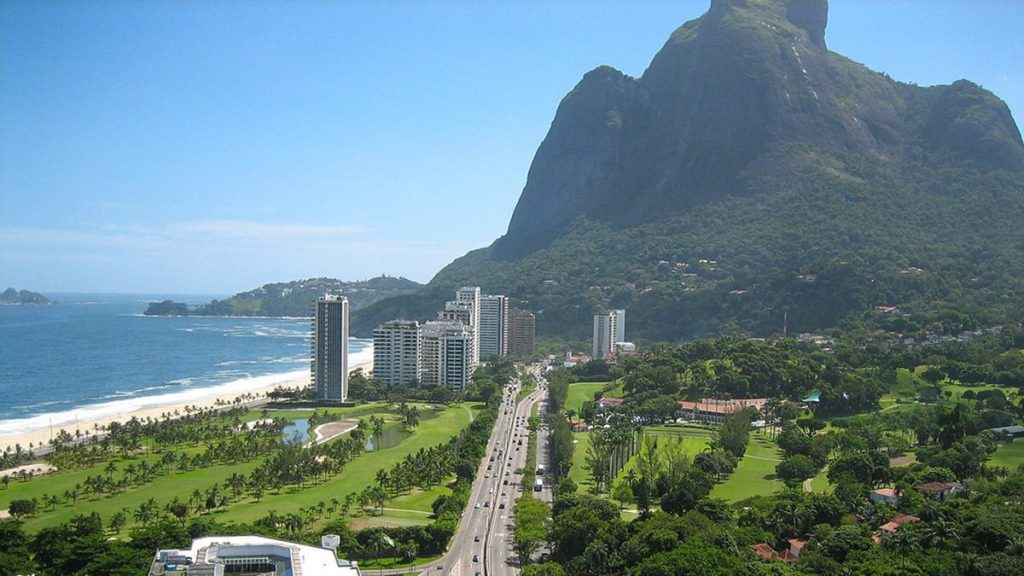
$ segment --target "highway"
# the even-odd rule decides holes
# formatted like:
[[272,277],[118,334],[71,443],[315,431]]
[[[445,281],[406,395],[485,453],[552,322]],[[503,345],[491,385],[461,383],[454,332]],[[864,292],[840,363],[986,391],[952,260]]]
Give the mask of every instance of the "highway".
[[[527,422],[534,404],[546,397],[547,386],[539,367],[530,367],[538,382],[538,387],[520,402],[515,402],[521,386],[517,379],[503,391],[503,397],[498,410],[498,418],[487,447],[487,455],[480,463],[468,503],[446,554],[434,562],[406,569],[366,570],[365,575],[429,574],[439,576],[502,576],[518,574],[518,569],[512,549],[512,509],[520,488],[521,474],[516,473],[525,465],[529,433]],[[546,486],[539,495],[546,493],[550,502],[550,488]],[[538,459],[542,453],[538,441]]]

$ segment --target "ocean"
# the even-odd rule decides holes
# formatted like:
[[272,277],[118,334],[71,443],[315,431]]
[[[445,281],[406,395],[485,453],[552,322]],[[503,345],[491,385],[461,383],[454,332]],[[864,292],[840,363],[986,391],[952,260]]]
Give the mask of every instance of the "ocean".
[[[0,306],[0,435],[25,432],[49,426],[74,429],[76,422],[101,418],[131,410],[184,402],[216,392],[227,395],[309,374],[310,320],[299,318],[146,317],[142,314],[150,301],[168,299],[197,304],[209,301],[214,296],[47,294],[60,304],[44,306]],[[350,339],[350,366],[373,354],[371,340]]]

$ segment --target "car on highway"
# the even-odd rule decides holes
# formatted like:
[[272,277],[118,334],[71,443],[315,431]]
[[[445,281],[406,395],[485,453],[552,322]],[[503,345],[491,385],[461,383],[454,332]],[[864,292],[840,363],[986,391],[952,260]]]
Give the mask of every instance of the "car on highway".
[[472,559],[473,562],[479,562],[479,555],[474,555]]
[[505,503],[503,502],[499,504],[499,509],[505,509]]
[[480,503],[476,503],[474,506],[475,509],[479,509],[481,507]]

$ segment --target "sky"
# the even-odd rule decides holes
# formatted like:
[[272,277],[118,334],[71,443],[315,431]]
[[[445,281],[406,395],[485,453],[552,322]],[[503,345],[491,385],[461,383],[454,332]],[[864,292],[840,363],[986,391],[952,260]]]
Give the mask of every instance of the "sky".
[[[706,11],[709,1],[337,1],[5,1],[0,3],[0,286],[45,292],[110,292],[164,294],[230,294],[273,282],[320,276],[354,280],[385,274],[426,282],[446,264],[470,250],[486,246],[505,232],[532,160],[562,98],[587,71],[605,63],[637,77],[676,27]],[[828,48],[902,81],[931,86],[969,78],[1005,99],[1019,123],[1024,107],[1024,2],[1013,0],[831,0]]]

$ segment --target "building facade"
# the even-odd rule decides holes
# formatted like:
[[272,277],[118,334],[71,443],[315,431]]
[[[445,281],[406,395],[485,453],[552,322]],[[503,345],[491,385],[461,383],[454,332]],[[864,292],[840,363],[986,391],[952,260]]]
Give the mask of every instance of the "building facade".
[[616,317],[615,323],[616,323],[615,339],[613,343],[613,350],[615,343],[626,342],[625,326],[626,316],[626,310],[622,309],[613,311]]
[[503,295],[482,295],[480,303],[480,323],[479,336],[480,340],[479,349],[481,357],[486,357],[496,355],[505,355],[509,354],[508,345],[508,335],[509,331],[508,320],[509,313],[508,298]]
[[311,370],[315,401],[319,403],[343,403],[347,396],[348,380],[349,302],[344,296],[325,295],[319,298],[314,305],[314,312],[312,324],[312,339]]
[[421,349],[421,330],[418,322],[397,320],[379,325],[375,328],[373,337],[374,345],[374,378],[384,382],[389,386],[403,385],[419,378]]
[[461,322],[440,320],[423,324],[421,328],[421,347],[419,375],[421,384],[425,386],[443,386],[457,390],[465,390],[471,379],[475,366],[472,362],[473,340],[473,331]]
[[480,326],[480,315],[481,289],[478,287],[463,287],[456,291],[456,302],[461,303],[467,306],[470,312],[470,322],[468,326],[472,332],[473,344],[472,342],[471,363],[474,368],[478,365],[480,356],[480,348],[479,350],[480,338],[479,332]]
[[511,309],[509,313],[509,354],[518,357],[529,357],[533,355],[535,350],[535,315],[528,311],[519,309]]
[[613,311],[608,313],[595,315],[593,322],[593,341],[592,356],[594,360],[606,358],[604,357],[613,353],[618,331],[617,321],[618,317],[617,311]]

